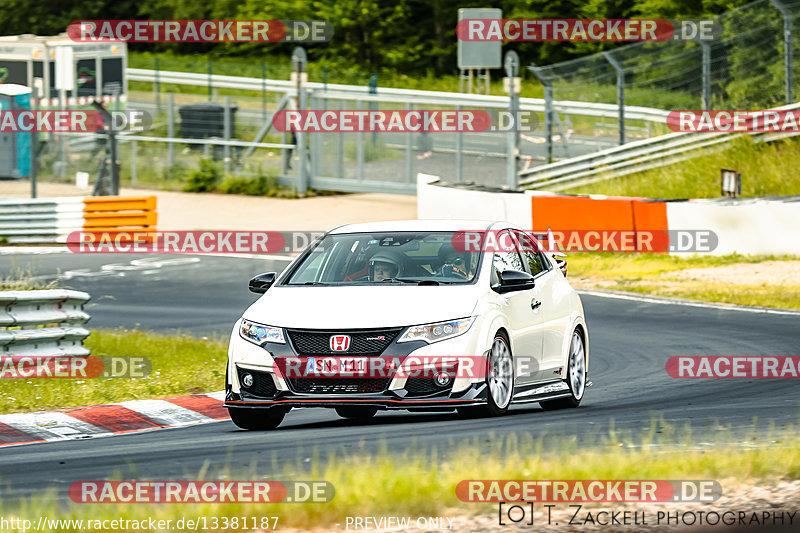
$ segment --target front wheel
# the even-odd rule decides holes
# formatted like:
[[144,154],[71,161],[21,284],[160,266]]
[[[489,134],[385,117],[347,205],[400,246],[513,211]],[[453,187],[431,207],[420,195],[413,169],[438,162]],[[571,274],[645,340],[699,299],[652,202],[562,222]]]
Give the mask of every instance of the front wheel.
[[371,407],[348,406],[346,407],[336,407],[335,410],[338,415],[343,418],[357,420],[366,420],[375,416],[378,410],[377,408]]
[[514,373],[512,356],[508,341],[505,335],[498,332],[495,336],[489,355],[486,374],[487,394],[487,404],[483,406],[458,408],[458,412],[462,417],[469,418],[484,416],[501,416],[507,413],[511,402],[514,386]]
[[287,412],[285,409],[275,407],[266,409],[254,408],[244,408],[228,407],[228,409],[231,419],[236,426],[242,429],[249,430],[271,430],[277,428],[283,420]]
[[586,364],[584,342],[582,337],[576,329],[573,334],[570,346],[570,351],[567,376],[567,382],[571,395],[568,397],[555,400],[540,402],[540,406],[544,409],[549,410],[567,408],[574,408],[579,406],[585,391],[586,379]]

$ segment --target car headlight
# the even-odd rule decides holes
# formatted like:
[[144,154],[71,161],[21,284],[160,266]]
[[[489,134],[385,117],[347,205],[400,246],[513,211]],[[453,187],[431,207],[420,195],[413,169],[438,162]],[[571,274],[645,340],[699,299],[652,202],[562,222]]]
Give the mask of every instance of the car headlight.
[[243,338],[260,346],[266,342],[285,344],[285,341],[282,328],[269,326],[256,323],[242,319],[240,327],[240,334]]
[[474,317],[423,325],[409,327],[397,342],[405,342],[417,340],[422,340],[430,343],[455,337],[464,333],[468,330],[474,321]]

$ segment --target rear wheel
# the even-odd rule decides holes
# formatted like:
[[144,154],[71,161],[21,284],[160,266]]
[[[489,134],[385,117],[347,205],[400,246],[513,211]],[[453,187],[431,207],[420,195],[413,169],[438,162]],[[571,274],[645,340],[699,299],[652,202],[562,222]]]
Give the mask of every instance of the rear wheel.
[[576,329],[573,333],[570,345],[570,350],[566,383],[567,382],[571,395],[567,397],[549,401],[540,402],[540,406],[544,409],[549,410],[567,408],[574,408],[579,406],[585,390],[586,378],[586,366],[584,342],[582,337]]
[[481,416],[500,416],[506,414],[511,402],[514,386],[513,360],[508,341],[504,333],[498,332],[495,336],[489,355],[486,374],[487,394],[487,404],[483,406],[458,408],[458,412],[462,417],[471,418]]
[[335,410],[340,417],[348,419],[359,420],[366,420],[375,416],[378,410],[377,408],[373,407],[351,406],[345,407],[336,407]]
[[231,419],[236,426],[242,429],[251,430],[271,430],[277,428],[283,420],[288,410],[281,408],[270,408],[266,409],[256,408],[244,408],[228,407],[228,409]]

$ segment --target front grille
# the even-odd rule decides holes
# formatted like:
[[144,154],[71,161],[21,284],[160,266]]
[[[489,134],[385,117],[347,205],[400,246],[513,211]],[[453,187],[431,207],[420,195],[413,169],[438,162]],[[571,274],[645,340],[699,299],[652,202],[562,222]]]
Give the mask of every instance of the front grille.
[[404,387],[407,392],[407,397],[414,397],[432,395],[432,394],[444,392],[452,388],[452,381],[447,387],[441,387],[437,385],[435,379],[431,378],[418,378],[408,378]]
[[[297,330],[287,329],[289,339],[298,355],[326,355],[330,354],[379,355],[390,345],[404,328],[326,331],[314,330]],[[334,335],[350,335],[350,347],[346,352],[340,351],[331,351],[330,346],[330,338]]]
[[337,378],[323,379],[296,378],[287,380],[290,388],[295,392],[299,393],[322,394],[370,393],[384,392],[388,387],[391,379],[383,378],[379,379],[365,378]]
[[[277,392],[277,388],[271,374],[237,367],[237,371],[242,392],[252,396],[267,398],[273,398]],[[250,374],[253,378],[253,385],[249,387],[245,387],[242,380],[245,374]]]

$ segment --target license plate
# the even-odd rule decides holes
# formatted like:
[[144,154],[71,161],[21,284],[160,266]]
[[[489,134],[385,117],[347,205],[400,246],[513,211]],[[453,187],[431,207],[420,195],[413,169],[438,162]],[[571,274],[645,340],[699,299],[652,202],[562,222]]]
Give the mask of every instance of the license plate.
[[311,375],[357,375],[366,373],[367,367],[367,358],[339,357],[308,357],[305,362],[304,369],[305,373]]

